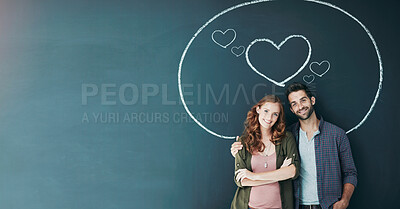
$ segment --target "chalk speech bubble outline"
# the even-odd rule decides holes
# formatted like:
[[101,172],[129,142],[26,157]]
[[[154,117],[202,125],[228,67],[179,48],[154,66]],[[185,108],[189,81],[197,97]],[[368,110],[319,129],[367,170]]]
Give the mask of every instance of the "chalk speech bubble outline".
[[[271,82],[278,86],[283,87],[284,87],[286,82],[287,82],[300,73],[307,65],[310,59],[312,50],[311,45],[307,38],[302,35],[291,35],[287,37],[278,45],[273,41],[271,40],[266,38],[258,39],[253,40],[249,45],[246,50],[245,55],[247,63],[254,72]],[[276,49],[280,50],[281,46],[285,44],[288,40],[293,38],[300,38],[306,41],[306,42],[308,46],[308,54],[306,60],[300,68],[293,74],[284,80],[280,82],[278,82],[266,76],[262,73],[257,70],[252,64],[249,57],[249,51],[251,47],[255,44],[259,42],[267,42],[274,46]]]
[[[212,22],[219,17],[233,10],[246,6],[264,2],[270,2],[274,0],[256,0],[254,1],[246,2],[236,5],[224,10],[208,20],[205,24],[200,27],[190,40],[186,46],[184,50],[179,63],[178,72],[178,88],[181,100],[185,110],[192,119],[202,128],[209,133],[215,136],[219,137],[223,139],[235,139],[235,136],[227,136],[219,134],[211,130],[206,127],[199,121],[195,118],[188,108],[184,99],[183,93],[181,85],[181,78],[182,66],[186,55],[188,50],[193,42],[200,32]],[[321,1],[315,0],[304,0],[307,2],[312,2],[317,4],[324,5],[337,10],[343,13],[358,23],[364,30],[367,34],[371,41],[374,46],[377,56],[379,64],[379,79],[378,88],[374,99],[368,111],[361,121],[355,126],[346,132],[347,134],[355,130],[361,126],[366,120],[370,114],[373,110],[379,97],[383,82],[383,65],[380,53],[377,45],[372,35],[366,27],[356,18],[352,15],[346,11],[332,4]]]

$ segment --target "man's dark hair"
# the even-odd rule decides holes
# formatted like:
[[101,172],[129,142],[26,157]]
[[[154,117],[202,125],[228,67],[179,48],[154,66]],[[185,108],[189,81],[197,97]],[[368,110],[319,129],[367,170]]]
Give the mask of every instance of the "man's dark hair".
[[290,93],[295,92],[302,90],[304,90],[308,97],[311,99],[311,98],[313,95],[306,85],[305,85],[301,83],[296,83],[298,82],[290,84],[286,89],[286,93],[285,91],[286,97],[288,97]]

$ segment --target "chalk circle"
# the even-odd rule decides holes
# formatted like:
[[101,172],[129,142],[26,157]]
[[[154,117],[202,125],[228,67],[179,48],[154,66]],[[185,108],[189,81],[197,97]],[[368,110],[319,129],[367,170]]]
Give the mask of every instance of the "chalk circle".
[[[184,99],[182,90],[181,85],[181,79],[182,65],[185,58],[186,54],[192,43],[201,31],[217,18],[233,10],[246,6],[264,2],[270,2],[273,0],[256,0],[254,1],[246,2],[236,5],[224,10],[213,17],[207,21],[204,25],[200,27],[190,40],[185,48],[180,60],[178,72],[178,87],[181,100],[185,110],[192,119],[202,128],[209,133],[215,136],[219,137],[223,139],[235,139],[237,136],[227,136],[219,134],[211,130],[206,127],[199,121],[195,118],[188,108]],[[383,80],[383,66],[380,53],[376,43],[373,37],[369,31],[359,20],[349,13],[342,9],[332,4],[321,1],[313,0],[304,0],[308,2],[313,2],[319,4],[324,5],[337,10],[343,13],[358,23],[365,31],[369,37],[371,41],[374,46],[379,63],[379,67],[380,75],[378,87],[374,100],[371,105],[368,111],[361,121],[357,125],[350,129],[346,131],[346,134],[350,133],[358,128],[366,121],[370,114],[373,110],[379,97],[382,86]]]

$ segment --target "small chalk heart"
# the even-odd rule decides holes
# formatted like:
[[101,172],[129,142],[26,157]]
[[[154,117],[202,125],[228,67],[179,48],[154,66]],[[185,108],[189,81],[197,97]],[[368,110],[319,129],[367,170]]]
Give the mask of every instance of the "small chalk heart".
[[245,51],[245,47],[243,46],[237,46],[239,47],[234,46],[231,48],[231,52],[237,57],[241,56],[244,52]]
[[316,75],[320,77],[321,77],[327,73],[329,71],[330,67],[330,63],[326,60],[323,61],[319,63],[317,62],[312,62],[309,67],[311,72],[312,72]]
[[314,75],[304,75],[303,77],[303,81],[307,83],[308,84],[312,83],[314,81],[315,77]]
[[229,45],[233,43],[236,38],[236,31],[233,29],[228,29],[224,31],[224,32],[220,30],[216,30],[212,33],[211,37],[214,42],[215,43],[223,48],[227,48]]

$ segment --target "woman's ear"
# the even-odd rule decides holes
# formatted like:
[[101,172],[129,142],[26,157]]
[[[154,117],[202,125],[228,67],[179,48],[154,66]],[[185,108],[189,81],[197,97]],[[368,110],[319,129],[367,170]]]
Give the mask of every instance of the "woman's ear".
[[256,107],[256,111],[259,115],[259,110],[260,110],[259,106]]

